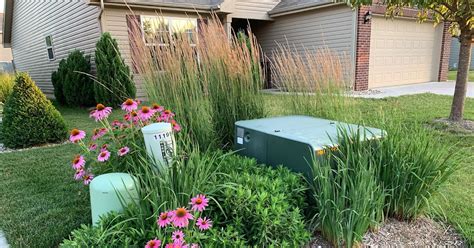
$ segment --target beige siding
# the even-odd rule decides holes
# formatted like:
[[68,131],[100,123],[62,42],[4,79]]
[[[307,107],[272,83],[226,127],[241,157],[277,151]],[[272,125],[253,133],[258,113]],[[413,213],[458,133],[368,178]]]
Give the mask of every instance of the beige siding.
[[[12,49],[16,70],[28,72],[36,83],[47,95],[52,96],[53,91],[53,87],[51,83],[51,73],[56,70],[60,60],[67,57],[68,53],[75,49],[81,50],[93,56],[95,45],[100,35],[100,27],[98,19],[100,12],[99,7],[87,5],[85,1],[81,0],[67,0],[45,1],[21,0],[15,0],[14,5],[12,36]],[[52,35],[55,56],[55,60],[49,61],[47,53],[45,39],[46,35]]]
[[271,19],[268,14],[268,11],[272,10],[280,1],[278,0],[263,0],[259,1],[255,0],[235,0],[234,5],[233,13],[231,14],[233,18],[243,18],[248,19],[265,20],[269,20]]
[[288,15],[277,17],[273,21],[257,26],[254,31],[261,45],[262,49],[267,56],[271,56],[272,52],[278,48],[278,44],[286,44],[295,45],[301,53],[303,47],[308,50],[313,50],[319,47],[326,46],[334,51],[344,55],[352,64],[355,52],[355,12],[345,5],[339,5],[337,6],[329,7]]
[[[115,8],[109,7],[104,10],[103,17],[103,31],[111,33],[112,37],[116,39],[118,43],[120,51],[127,65],[132,69],[132,61],[130,49],[130,41],[128,33],[127,21],[126,16],[132,14],[129,9],[121,8]],[[133,10],[133,15],[151,15],[153,16],[158,15],[176,17],[197,17],[194,13],[186,13],[162,12],[150,10]],[[142,79],[139,74],[135,74],[134,79],[136,83],[137,91],[137,97],[144,98],[145,96],[144,88]]]
[[[12,57],[11,50],[10,48],[4,48],[4,46],[2,42],[0,42],[0,62],[7,62],[12,61]],[[0,41],[2,41],[2,35],[3,35],[0,31]]]

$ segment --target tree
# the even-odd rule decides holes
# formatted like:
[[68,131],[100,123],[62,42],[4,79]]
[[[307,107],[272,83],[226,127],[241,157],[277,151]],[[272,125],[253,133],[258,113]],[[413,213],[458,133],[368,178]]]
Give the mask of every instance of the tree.
[[118,46],[117,41],[111,37],[110,33],[103,33],[99,41],[97,42],[95,55],[97,71],[97,81],[94,86],[95,94],[95,99],[97,103],[102,103],[111,106],[117,106],[123,102],[126,98],[135,98],[136,90],[129,67],[125,63],[121,56]]
[[[464,106],[467,89],[467,83],[470,63],[471,49],[471,44],[474,38],[474,0],[380,0],[376,3],[388,6],[386,13],[389,16],[394,16],[402,14],[405,7],[412,8],[417,8],[419,11],[418,15],[420,22],[432,17],[436,23],[445,22],[450,22],[450,31],[453,36],[457,36],[461,44],[460,49],[458,65],[458,70],[455,89],[449,120],[455,121],[459,121],[463,120]],[[355,7],[362,5],[371,5],[373,0],[341,0]]]

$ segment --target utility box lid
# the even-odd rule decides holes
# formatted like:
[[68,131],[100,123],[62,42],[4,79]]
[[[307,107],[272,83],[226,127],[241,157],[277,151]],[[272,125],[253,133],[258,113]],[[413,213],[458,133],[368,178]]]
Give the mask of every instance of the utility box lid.
[[338,130],[342,128],[350,130],[354,132],[360,131],[360,134],[364,134],[364,137],[359,138],[364,139],[379,138],[384,135],[384,131],[379,129],[355,125],[336,121],[305,116],[283,116],[279,117],[275,117],[241,121],[235,122],[237,138],[236,143],[241,145],[250,138],[245,136],[245,129],[248,129],[256,131],[269,135],[310,145],[315,151],[326,147],[335,145],[334,142],[337,142],[337,136]]

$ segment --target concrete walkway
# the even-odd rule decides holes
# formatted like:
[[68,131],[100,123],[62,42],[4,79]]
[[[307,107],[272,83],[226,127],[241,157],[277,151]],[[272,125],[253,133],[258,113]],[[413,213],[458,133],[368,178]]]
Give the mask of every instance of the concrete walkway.
[[[426,93],[430,93],[442,95],[454,96],[454,90],[455,82],[451,81],[449,82],[434,82],[415,84],[409,85],[395,86],[389,87],[375,88],[367,91],[357,92],[352,92],[351,95],[355,97],[370,98],[376,98],[395,97],[404,95],[408,95]],[[474,82],[468,83],[467,97],[474,98]]]
[[4,233],[0,230],[0,248],[9,248],[9,246],[5,237]]

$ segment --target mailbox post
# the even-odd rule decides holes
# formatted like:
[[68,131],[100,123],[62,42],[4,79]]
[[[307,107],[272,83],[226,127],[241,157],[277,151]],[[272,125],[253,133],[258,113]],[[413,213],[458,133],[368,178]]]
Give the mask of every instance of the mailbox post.
[[171,123],[155,123],[146,126],[141,129],[144,136],[145,146],[149,157],[154,159],[158,166],[167,166],[171,164],[173,158],[176,153],[176,144]]

